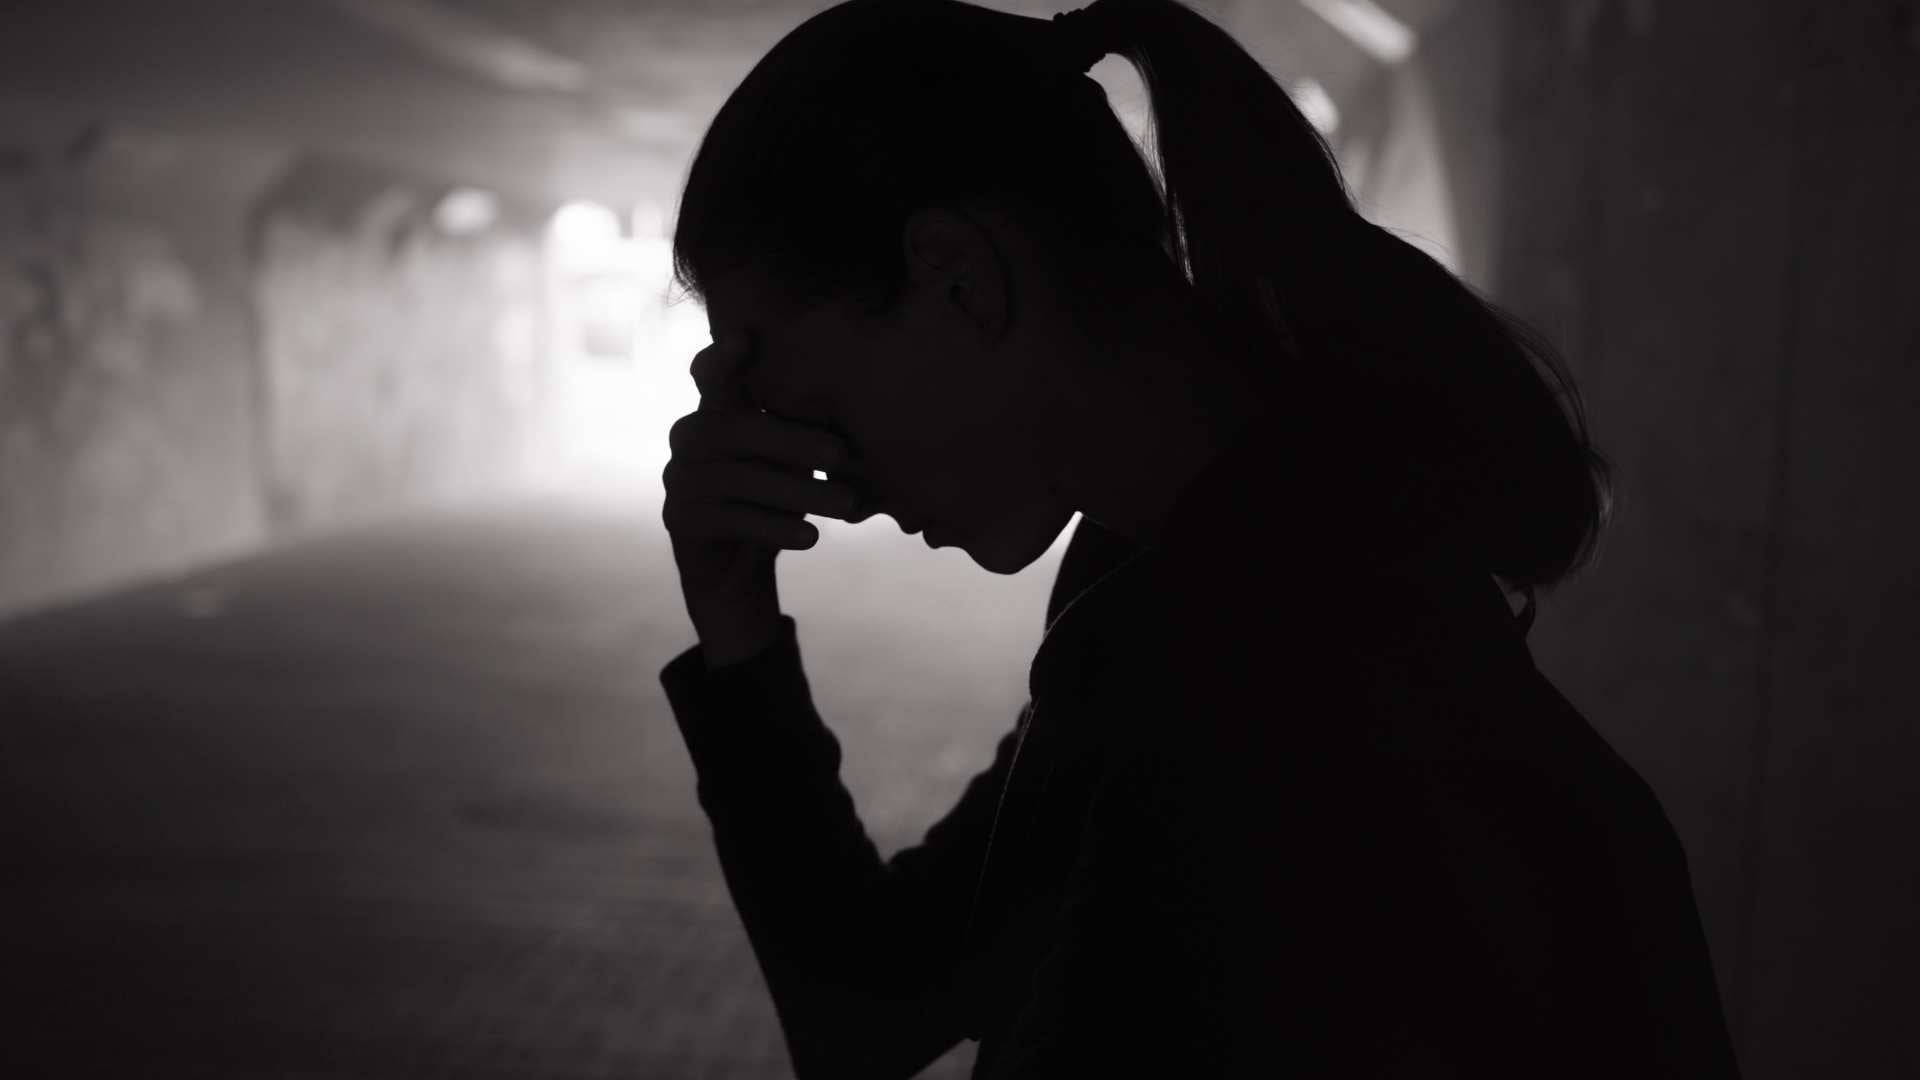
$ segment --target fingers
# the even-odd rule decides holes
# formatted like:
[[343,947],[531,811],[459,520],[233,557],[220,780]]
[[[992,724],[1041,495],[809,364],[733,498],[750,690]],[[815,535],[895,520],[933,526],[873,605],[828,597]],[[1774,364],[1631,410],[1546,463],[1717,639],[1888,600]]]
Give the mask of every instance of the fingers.
[[818,529],[800,517],[743,502],[687,501],[667,504],[663,513],[664,524],[677,541],[712,542],[751,542],[774,548],[808,549],[820,538]]
[[845,482],[815,479],[811,476],[750,461],[727,460],[702,462],[670,461],[663,479],[674,502],[742,502],[791,514],[811,514],[848,520],[868,512],[859,493]]
[[750,459],[809,473],[816,469],[829,472],[846,464],[851,455],[845,439],[834,432],[751,410],[708,410],[704,407],[677,420],[669,430],[669,445],[673,458],[691,461]]
[[[820,536],[817,528],[802,519],[810,514],[857,522],[876,512],[839,470],[852,469],[853,449],[844,436],[826,428],[797,422],[757,409],[742,379],[753,357],[752,342],[743,335],[729,335],[699,352],[689,368],[701,393],[700,407],[676,421],[669,430],[670,459],[661,476],[667,496],[663,510],[664,523],[678,543],[722,552],[740,540],[778,548],[810,548]],[[814,479],[815,471],[837,474],[823,480]]]

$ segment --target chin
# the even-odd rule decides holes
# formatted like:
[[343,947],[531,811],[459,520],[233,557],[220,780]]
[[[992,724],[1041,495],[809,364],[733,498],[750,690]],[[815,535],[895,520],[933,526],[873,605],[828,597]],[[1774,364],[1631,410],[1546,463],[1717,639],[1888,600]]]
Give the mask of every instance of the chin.
[[1070,511],[1064,518],[1042,522],[1015,522],[984,537],[972,537],[949,546],[961,547],[978,566],[992,573],[1008,576],[1017,574],[1030,566],[1048,551],[1071,521],[1072,515]]
[[1001,552],[991,550],[983,552],[970,545],[955,545],[962,547],[977,565],[992,573],[1009,576],[1017,574],[1033,562],[1034,558],[1019,559],[1010,557]]

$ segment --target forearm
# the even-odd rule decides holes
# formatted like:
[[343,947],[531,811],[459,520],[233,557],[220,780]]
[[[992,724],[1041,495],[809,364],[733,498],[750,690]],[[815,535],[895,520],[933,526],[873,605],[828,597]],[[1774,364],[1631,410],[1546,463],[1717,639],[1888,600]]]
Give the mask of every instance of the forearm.
[[906,1076],[954,1041],[938,1033],[952,1022],[941,975],[950,959],[941,945],[952,928],[930,923],[909,889],[892,887],[889,869],[870,840],[839,774],[841,747],[813,708],[791,617],[782,616],[777,636],[761,650],[730,664],[710,668],[699,646],[679,654],[660,675],[696,769],[696,796],[709,819],[721,868],[767,982],[802,1077],[833,1069],[835,1075]]
[[784,615],[775,637],[756,654],[713,668],[702,645],[680,654],[661,675],[695,768],[697,797],[712,826],[717,853],[747,927],[784,952],[815,947],[884,876],[885,867],[838,775],[841,759],[839,743],[814,710],[807,681],[798,661],[792,620]]
[[683,588],[689,616],[699,640],[698,652],[704,659],[707,670],[716,670],[734,665],[761,654],[780,639],[786,618],[780,610],[777,582],[772,561],[754,567],[751,574],[734,588],[722,591]]

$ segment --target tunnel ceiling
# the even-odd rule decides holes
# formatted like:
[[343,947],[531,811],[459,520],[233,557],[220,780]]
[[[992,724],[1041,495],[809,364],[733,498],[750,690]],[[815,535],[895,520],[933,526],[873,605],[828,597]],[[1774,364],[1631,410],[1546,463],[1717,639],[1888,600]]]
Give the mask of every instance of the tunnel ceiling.
[[[757,58],[804,18],[832,5],[832,0],[181,0],[150,6],[105,0],[49,0],[9,7],[0,39],[0,97],[70,119],[74,125],[122,123],[345,154],[438,179],[487,185],[544,203],[585,196],[624,205],[643,197],[670,202],[705,123]],[[1372,76],[1379,65],[1319,17],[1292,0],[1190,0],[1233,30],[1274,70],[1315,76],[1339,99]],[[1380,4],[1417,28],[1437,20],[1453,0],[1385,0]],[[991,7],[1042,17],[1074,5],[1026,0],[993,0]]]

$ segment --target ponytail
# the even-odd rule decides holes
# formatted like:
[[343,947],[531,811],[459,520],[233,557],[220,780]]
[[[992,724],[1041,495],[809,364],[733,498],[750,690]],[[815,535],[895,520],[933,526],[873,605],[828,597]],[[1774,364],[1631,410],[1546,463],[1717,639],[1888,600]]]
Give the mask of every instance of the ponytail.
[[1574,380],[1549,343],[1524,322],[1481,295],[1423,251],[1359,216],[1330,146],[1271,75],[1224,29],[1176,0],[1099,0],[1106,47],[1131,62],[1147,88],[1169,248],[1195,290],[1228,319],[1258,329],[1309,369],[1296,383],[1372,405],[1383,440],[1399,440],[1400,456],[1452,500],[1454,513],[1470,517],[1472,538],[1487,569],[1527,595],[1558,583],[1590,561],[1610,507],[1610,467],[1592,443]]

